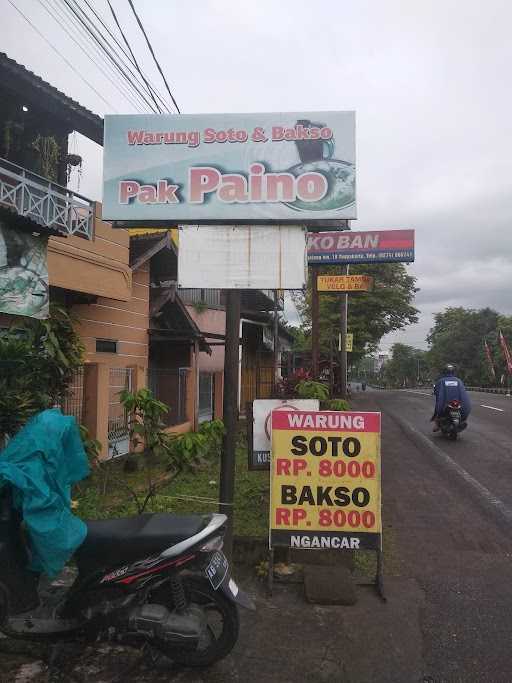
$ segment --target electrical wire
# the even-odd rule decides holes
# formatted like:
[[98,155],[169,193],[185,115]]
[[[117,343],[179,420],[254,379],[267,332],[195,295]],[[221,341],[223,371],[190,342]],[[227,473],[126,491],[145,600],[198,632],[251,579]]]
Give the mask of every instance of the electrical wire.
[[82,33],[85,29],[86,36],[93,41],[106,56],[116,71],[131,89],[136,93],[138,97],[150,111],[155,112],[155,108],[145,89],[144,84],[140,82],[138,74],[123,59],[102,33],[76,0],[60,0],[63,5],[71,15]]
[[118,114],[118,110],[108,101],[101,94],[74,66],[50,41],[16,5],[12,0],[7,0],[11,5],[33,29],[51,48],[72,70],[107,106],[112,110]]
[[135,57],[127,39],[123,33],[122,29],[115,13],[108,0],[107,1],[109,5],[117,26],[128,48],[129,52],[127,52],[124,46],[119,41],[106,22],[99,13],[89,1],[90,0],[84,0],[87,5],[115,43],[124,55],[138,70],[145,82],[147,81],[148,89],[150,88],[158,99],[164,108],[170,113],[169,106],[167,102],[149,78],[138,67]]
[[176,109],[178,113],[181,113],[178,105],[172,93],[166,78],[158,61],[155,54],[151,44],[141,21],[136,11],[132,0],[127,0],[130,6],[140,28],[145,38],[147,44],[152,56],[155,63],[165,84],[167,90]]
[[140,84],[133,81],[127,73],[125,69],[117,60],[110,50],[108,44],[106,46],[104,37],[100,34],[100,38],[96,33],[94,27],[88,24],[88,18],[78,4],[74,5],[68,0],[62,0],[73,13],[82,26],[95,41],[105,53],[120,74],[126,81],[138,94],[144,101],[151,111],[156,113],[152,103],[147,97],[145,92],[139,88]]
[[[137,80],[139,75],[131,68],[132,58],[102,18],[101,16],[89,2],[85,0],[86,4],[91,10],[97,19],[105,29],[107,33],[119,48],[122,54],[117,51],[114,46],[109,44],[109,40],[102,34],[100,29],[92,23],[90,17],[78,6],[79,10],[89,23],[89,30],[86,30],[85,37],[88,41],[95,49],[100,51],[104,60],[108,52],[108,49],[112,49],[115,56],[119,61],[130,73]],[[73,23],[78,24],[79,33],[83,33],[83,23],[66,3],[61,0],[62,4],[62,9],[69,14]],[[168,105],[150,80],[146,78],[152,90],[166,109],[169,109]],[[91,24],[103,42],[100,44],[93,36],[90,29]],[[108,57],[108,65],[109,69],[113,69],[111,59]],[[53,0],[55,3],[59,0]],[[115,72],[117,78],[117,73]]]
[[126,100],[140,112],[143,111],[138,103],[128,91],[123,91],[121,88],[121,81],[114,80],[93,57],[87,50],[61,21],[64,17],[60,14],[60,18],[53,13],[52,9],[56,7],[46,6],[46,0],[38,0],[39,3],[45,10],[87,57],[110,82]]
[[132,49],[127,39],[123,33],[122,29],[115,13],[109,1],[107,0],[112,14],[119,31],[128,49],[128,53],[124,46],[120,43],[118,39],[106,22],[99,13],[89,1],[90,0],[84,0],[86,4],[104,28],[108,34],[120,49],[124,55],[137,69],[147,86],[148,92],[153,92],[165,109],[169,112],[169,106],[152,82],[147,77],[144,72],[140,69]]
[[156,106],[160,113],[162,113],[160,107],[150,86],[145,76],[141,70],[138,64],[134,54],[128,41],[121,27],[116,14],[111,4],[110,0],[107,0],[107,2],[119,31],[132,57],[133,62],[139,73],[143,79],[150,94]]

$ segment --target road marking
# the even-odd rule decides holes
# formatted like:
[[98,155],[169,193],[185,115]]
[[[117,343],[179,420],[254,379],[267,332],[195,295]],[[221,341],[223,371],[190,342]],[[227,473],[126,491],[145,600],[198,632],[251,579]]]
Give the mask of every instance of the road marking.
[[405,433],[409,435],[412,440],[425,446],[450,470],[464,481],[486,508],[501,520],[506,522],[509,530],[512,524],[512,509],[505,504],[442,450],[438,447],[425,435],[412,426],[409,422],[394,412],[390,412],[391,415],[402,428]]
[[480,407],[482,407],[497,411],[502,412],[504,412],[504,409],[502,409],[495,407],[483,404],[480,404]]

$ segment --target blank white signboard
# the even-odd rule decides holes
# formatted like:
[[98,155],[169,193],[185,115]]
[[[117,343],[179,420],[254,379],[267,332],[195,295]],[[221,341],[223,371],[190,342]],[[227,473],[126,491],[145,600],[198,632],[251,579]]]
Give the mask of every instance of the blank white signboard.
[[242,289],[302,289],[306,282],[306,230],[300,226],[277,225],[275,226],[181,226],[179,234],[178,278],[179,287],[186,288]]

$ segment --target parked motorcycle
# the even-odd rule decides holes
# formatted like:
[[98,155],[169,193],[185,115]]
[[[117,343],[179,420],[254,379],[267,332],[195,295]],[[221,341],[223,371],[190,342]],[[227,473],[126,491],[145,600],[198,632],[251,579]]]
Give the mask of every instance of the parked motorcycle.
[[448,404],[443,414],[439,419],[439,426],[442,434],[453,440],[457,439],[459,433],[467,427],[467,423],[462,418],[461,408],[462,408],[461,402],[457,400],[451,400]]
[[20,516],[12,506],[9,487],[0,490],[0,631],[11,638],[35,641],[84,640],[113,640],[137,646],[149,644],[176,662],[187,666],[207,666],[225,657],[236,643],[239,629],[238,605],[253,609],[252,600],[237,585],[231,576],[228,562],[221,550],[227,517],[222,514],[180,516],[160,513],[140,515],[128,518],[87,522],[87,537],[74,556],[79,572],[74,584],[51,604],[39,604],[38,587],[39,576],[27,569],[28,558]]

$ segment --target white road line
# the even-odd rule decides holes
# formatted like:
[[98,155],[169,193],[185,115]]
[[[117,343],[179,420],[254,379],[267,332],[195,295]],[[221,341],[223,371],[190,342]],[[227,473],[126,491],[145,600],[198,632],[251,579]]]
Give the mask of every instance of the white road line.
[[502,412],[504,412],[504,410],[499,408],[483,404],[480,404],[480,407],[482,407],[497,411]]

